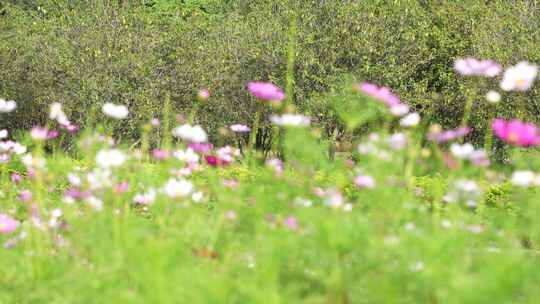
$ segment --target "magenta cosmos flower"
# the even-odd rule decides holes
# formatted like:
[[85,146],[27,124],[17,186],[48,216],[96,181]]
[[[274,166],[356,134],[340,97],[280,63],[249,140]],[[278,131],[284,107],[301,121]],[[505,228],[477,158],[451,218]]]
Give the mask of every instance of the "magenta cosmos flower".
[[462,58],[455,60],[454,65],[454,69],[460,74],[464,76],[475,76],[494,77],[502,72],[502,68],[499,64],[492,60],[479,60],[474,58],[468,57],[470,58]]
[[10,233],[14,232],[17,228],[19,224],[16,220],[12,218],[5,214],[0,214],[0,233]]
[[495,119],[492,125],[494,133],[501,139],[512,145],[520,146],[524,147],[535,146],[540,143],[540,135],[537,128],[534,124],[530,123],[526,123],[515,119],[510,121],[506,121],[502,119]]
[[250,93],[257,98],[266,101],[277,101],[279,102],[285,99],[286,96],[282,89],[278,87],[271,83],[262,82],[254,81],[250,81],[247,86]]
[[206,161],[210,166],[215,167],[226,166],[230,164],[230,161],[228,160],[223,159],[217,156],[210,155],[206,155],[204,156]]

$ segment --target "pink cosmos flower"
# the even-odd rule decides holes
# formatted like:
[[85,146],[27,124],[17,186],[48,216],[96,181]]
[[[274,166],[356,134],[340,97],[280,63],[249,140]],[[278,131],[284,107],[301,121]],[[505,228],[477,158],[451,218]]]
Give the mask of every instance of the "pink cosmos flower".
[[198,96],[197,96],[200,101],[206,101],[210,96],[209,90],[207,89],[202,89],[198,91]]
[[297,220],[294,216],[290,216],[285,219],[284,223],[287,228],[293,231],[294,231],[298,230],[299,226],[299,224]]
[[454,69],[460,74],[464,76],[475,76],[494,77],[502,72],[502,68],[499,64],[492,60],[480,60],[470,57],[466,58],[462,58],[455,60],[454,65]]
[[48,128],[36,126],[32,128],[31,132],[31,136],[33,140],[40,141],[46,140],[48,137]]
[[32,192],[28,190],[24,190],[19,193],[19,199],[24,202],[28,202],[32,200]]
[[14,232],[17,228],[19,224],[16,220],[5,214],[0,214],[0,233],[4,233],[5,234]]
[[78,189],[79,188],[73,187],[71,188],[69,188],[64,191],[64,198],[69,200],[72,201],[76,201],[81,200],[90,196],[91,196],[91,193],[89,192],[83,192]]
[[387,107],[392,108],[401,104],[400,98],[391,92],[390,88],[386,87],[379,87],[378,85],[366,82],[360,84],[355,86],[355,89],[373,98],[383,102]]
[[46,139],[48,140],[51,139],[58,137],[60,133],[59,132],[58,130],[51,130],[49,131],[48,131]]
[[151,153],[153,158],[157,160],[164,160],[170,157],[170,155],[169,151],[160,149],[155,148],[157,149],[153,149]]
[[12,173],[11,176],[11,181],[16,184],[20,183],[21,179],[22,181],[22,176],[20,174],[16,173]]
[[210,143],[190,143],[186,146],[189,148],[198,153],[204,154],[208,153],[213,149],[213,145]]
[[356,177],[355,177],[354,181],[355,185],[359,188],[366,188],[371,189],[375,187],[375,181],[371,176],[365,175],[360,175]]
[[282,160],[275,158],[274,159],[270,159],[265,162],[266,166],[272,169],[277,176],[281,176],[283,173],[284,169],[284,165]]
[[2,153],[1,155],[0,153],[0,163],[7,163],[11,159],[10,155],[6,153]]
[[230,129],[234,132],[241,133],[245,133],[250,131],[251,130],[248,126],[240,124],[234,124],[230,126]]
[[68,133],[73,134],[79,131],[79,126],[71,123],[66,125],[62,125],[60,126],[68,132]]
[[463,137],[470,133],[471,129],[467,127],[458,128],[458,129],[443,131],[430,132],[427,136],[427,140],[434,141],[439,143],[443,143],[459,138]]
[[150,122],[150,124],[154,127],[158,127],[160,124],[160,120],[157,118],[152,118]]
[[225,166],[229,165],[230,161],[225,160],[220,158],[216,156],[210,155],[205,155],[205,159],[206,161],[209,165],[214,167]]
[[530,123],[526,123],[515,119],[510,121],[506,121],[502,119],[495,119],[493,122],[492,127],[495,134],[501,139],[512,145],[520,146],[524,147],[535,146],[540,143],[540,135],[537,128],[534,124]]
[[247,86],[250,93],[257,98],[266,101],[276,101],[280,102],[286,98],[286,96],[283,90],[271,83],[254,81],[250,81]]
[[126,181],[125,181],[115,185],[114,189],[113,187],[113,192],[118,193],[124,193],[129,191],[130,187],[128,182]]

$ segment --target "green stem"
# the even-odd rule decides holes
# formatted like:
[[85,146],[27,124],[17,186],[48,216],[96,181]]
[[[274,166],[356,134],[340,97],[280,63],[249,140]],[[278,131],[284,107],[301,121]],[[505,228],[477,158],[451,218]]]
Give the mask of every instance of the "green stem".
[[413,185],[413,170],[415,162],[416,162],[417,154],[418,146],[417,148],[416,141],[413,145],[413,139],[412,132],[410,131],[408,132],[407,133],[407,138],[409,143],[407,146],[407,157],[405,165],[404,174],[405,172],[405,178],[410,187],[414,186]]
[[257,111],[256,111],[252,129],[251,132],[250,137],[248,150],[251,155],[255,152],[256,138],[257,133],[258,133],[260,121],[260,116],[261,118],[263,108],[261,106],[260,101],[257,105]]
[[162,145],[165,148],[169,148],[171,145],[170,124],[171,101],[170,95],[168,93],[165,97],[165,99],[163,107],[163,123],[162,128],[163,132]]

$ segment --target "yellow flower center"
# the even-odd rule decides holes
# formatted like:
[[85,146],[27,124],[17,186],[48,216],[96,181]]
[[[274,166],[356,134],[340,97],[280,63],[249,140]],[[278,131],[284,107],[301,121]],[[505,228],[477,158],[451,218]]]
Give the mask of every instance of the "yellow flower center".
[[513,143],[518,141],[519,137],[519,135],[518,134],[514,132],[510,132],[508,135],[508,141]]
[[525,79],[522,78],[520,79],[515,80],[515,86],[519,88],[520,89],[525,89],[526,83]]

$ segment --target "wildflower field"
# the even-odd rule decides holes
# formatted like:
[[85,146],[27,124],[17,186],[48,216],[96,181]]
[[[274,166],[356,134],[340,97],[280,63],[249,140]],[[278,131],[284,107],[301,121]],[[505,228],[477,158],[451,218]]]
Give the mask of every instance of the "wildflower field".
[[[52,101],[40,109],[46,117],[29,129],[0,127],[0,303],[538,303],[540,296],[540,150],[540,129],[519,110],[534,105],[538,65],[528,58],[505,62],[471,56],[456,57],[450,65],[454,79],[467,88],[460,117],[454,119],[454,128],[445,128],[435,122],[431,113],[376,80],[344,76],[338,88],[324,93],[325,118],[314,108],[299,106],[294,98],[296,74],[288,67],[285,82],[259,76],[239,84],[255,106],[244,119],[220,126],[212,133],[200,122],[215,93],[209,88],[185,88],[193,92],[190,107],[178,109],[169,94],[158,100],[159,108],[136,128],[136,136],[124,136],[119,130],[141,116],[127,103],[100,99],[88,109],[68,110],[63,102]],[[9,96],[0,96],[0,125],[11,118],[25,105]],[[289,66],[294,65],[295,40],[289,40]],[[477,108],[483,108],[484,126],[472,119]],[[509,116],[505,102],[513,99],[516,116]],[[328,133],[328,116],[338,126]]]

